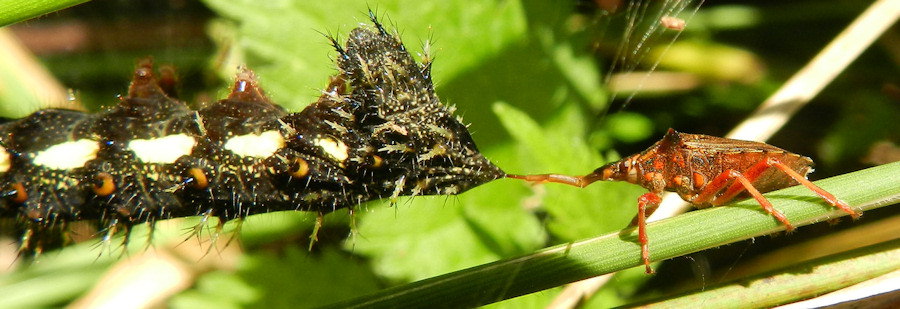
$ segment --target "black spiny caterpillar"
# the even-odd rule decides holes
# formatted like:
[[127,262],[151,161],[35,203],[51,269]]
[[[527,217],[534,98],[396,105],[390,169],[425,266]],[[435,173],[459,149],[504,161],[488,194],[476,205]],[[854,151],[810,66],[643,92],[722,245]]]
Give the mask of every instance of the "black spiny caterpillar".
[[259,213],[286,210],[312,211],[323,214],[375,199],[412,195],[455,194],[506,175],[479,153],[465,126],[437,98],[430,77],[430,63],[417,64],[400,41],[373,18],[374,30],[363,27],[352,30],[345,47],[331,40],[338,53],[339,74],[333,78],[318,101],[297,113],[289,113],[267,100],[251,71],[242,68],[228,97],[196,112],[169,95],[171,86],[167,77],[157,81],[149,59],[139,63],[127,96],[110,110],[95,114],[55,109],[41,110],[25,118],[0,125],[0,188],[4,188],[0,216],[14,219],[21,225],[23,250],[39,250],[44,242],[57,238],[68,223],[87,219],[109,233],[124,229],[126,236],[133,225],[184,216],[216,216],[223,222]]

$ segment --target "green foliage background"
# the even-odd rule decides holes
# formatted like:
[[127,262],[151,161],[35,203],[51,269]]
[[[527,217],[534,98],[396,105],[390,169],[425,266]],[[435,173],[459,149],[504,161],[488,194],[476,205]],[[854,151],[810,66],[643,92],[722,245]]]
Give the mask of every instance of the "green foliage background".
[[[610,60],[606,50],[615,45],[616,17],[604,16],[587,2],[514,0],[508,1],[328,1],[312,4],[302,1],[204,0],[202,6],[192,2],[180,11],[203,18],[209,41],[167,47],[165,40],[147,48],[48,55],[41,59],[67,85],[78,90],[85,103],[113,104],[112,94],[124,92],[128,73],[136,58],[152,54],[159,63],[174,63],[184,74],[185,92],[198,97],[222,97],[237,65],[246,64],[260,76],[261,84],[274,101],[295,112],[315,100],[335,70],[332,51],[324,35],[342,39],[359,24],[369,24],[366,12],[371,9],[389,28],[397,29],[408,49],[422,58],[425,46],[434,60],[433,76],[443,102],[457,106],[485,155],[509,173],[585,173],[608,161],[643,149],[670,126],[688,132],[722,135],[794,72],[864,7],[840,1],[769,2],[714,6],[701,10],[661,68],[697,74],[703,86],[687,92],[642,95],[622,112],[606,113],[620,106],[607,101],[609,94],[602,81]],[[635,199],[644,190],[624,183],[603,183],[584,190],[551,185],[534,188],[517,181],[500,179],[458,196],[405,198],[392,206],[385,200],[361,205],[352,216],[343,211],[327,216],[321,243],[310,253],[305,248],[314,218],[306,214],[282,213],[253,216],[244,223],[238,238],[245,250],[236,269],[207,271],[187,290],[168,300],[172,307],[308,307],[324,305],[397,284],[414,281],[621,229],[635,213]],[[879,83],[896,82],[896,71],[881,65],[886,55],[872,51],[849,70],[771,143],[818,159],[823,176],[859,169],[866,151],[875,141],[898,139],[897,107],[878,94]],[[0,278],[3,295],[19,295],[9,305],[50,306],[68,302],[82,294],[117,259],[97,256],[88,243],[46,254],[40,263]],[[646,278],[640,269],[623,272],[588,305],[606,307],[628,303]],[[141,2],[121,14],[140,21],[177,19],[178,10]],[[98,0],[61,17],[95,19],[126,5]],[[546,306],[558,293],[547,291],[495,304],[499,307]],[[65,283],[67,287],[38,294],[20,283],[32,279],[35,285]],[[748,83],[728,72],[757,72],[761,77]],[[167,232],[177,238],[182,231],[176,226]],[[221,89],[213,96],[196,89]],[[2,105],[21,104],[9,98]],[[735,64],[735,68],[710,63]]]

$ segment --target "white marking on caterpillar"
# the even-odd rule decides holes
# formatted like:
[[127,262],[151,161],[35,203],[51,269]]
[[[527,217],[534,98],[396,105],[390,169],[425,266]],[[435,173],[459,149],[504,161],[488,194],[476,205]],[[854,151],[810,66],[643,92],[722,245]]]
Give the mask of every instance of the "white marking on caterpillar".
[[329,138],[319,138],[314,141],[314,144],[318,146],[327,154],[335,160],[339,162],[345,161],[349,156],[348,147],[343,142]]
[[11,165],[10,155],[7,150],[3,147],[0,147],[0,173],[4,173],[8,171],[10,169]]
[[128,149],[134,152],[137,158],[141,161],[147,163],[155,163],[170,164],[174,163],[181,157],[185,155],[190,155],[197,143],[196,139],[183,133],[180,134],[170,135],[158,138],[148,139],[137,139],[133,140],[128,143]]
[[99,142],[88,139],[81,139],[76,141],[69,141],[51,146],[44,150],[37,152],[33,160],[33,164],[46,167],[51,169],[66,170],[84,166],[86,162],[96,158],[97,153],[99,149]]
[[266,158],[272,155],[279,149],[285,147],[285,140],[279,132],[274,130],[270,130],[257,135],[255,134],[240,135],[232,137],[225,143],[224,148],[240,156],[245,156],[261,158]]

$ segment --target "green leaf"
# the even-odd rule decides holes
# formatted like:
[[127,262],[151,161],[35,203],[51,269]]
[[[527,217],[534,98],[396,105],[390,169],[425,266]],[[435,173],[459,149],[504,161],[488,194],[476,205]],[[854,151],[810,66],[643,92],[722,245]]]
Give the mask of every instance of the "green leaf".
[[[313,257],[304,248],[290,247],[280,256],[262,254],[254,255],[247,258],[241,268],[240,277],[260,295],[253,306],[264,307],[278,307],[283,308],[299,306],[308,307],[320,306],[332,302],[336,299],[344,299],[370,291],[374,291],[378,286],[378,281],[368,268],[333,248],[326,248],[321,255]],[[230,293],[226,290],[218,293]]]
[[198,279],[195,285],[195,289],[175,296],[169,301],[169,305],[175,308],[192,308],[205,307],[209,308],[213,307],[218,308],[239,308],[263,297],[260,295],[266,292],[262,291],[258,291],[259,286],[252,286],[241,280],[238,276],[222,271],[219,271],[206,274]]
[[636,143],[650,138],[653,133],[654,125],[652,121],[645,116],[640,114],[628,112],[618,112],[607,117],[607,121],[603,124],[603,128],[611,135],[618,140],[628,143]]

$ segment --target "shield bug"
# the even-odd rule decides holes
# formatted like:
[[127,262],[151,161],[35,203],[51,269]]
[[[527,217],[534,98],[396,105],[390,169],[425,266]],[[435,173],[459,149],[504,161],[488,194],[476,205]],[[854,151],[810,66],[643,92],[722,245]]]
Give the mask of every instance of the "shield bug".
[[762,193],[801,184],[813,191],[831,205],[849,214],[855,219],[861,216],[845,202],[807,180],[806,175],[812,171],[813,161],[809,158],[764,143],[731,139],[697,134],[684,134],[670,128],[665,136],[645,151],[605,165],[584,176],[574,176],[555,174],[529,175],[507,175],[512,178],[535,182],[555,182],[580,187],[584,187],[594,182],[604,180],[625,181],[639,185],[650,190],[638,198],[638,213],[630,225],[638,227],[642,256],[647,273],[651,273],[646,226],[646,218],[655,211],[661,201],[660,195],[665,191],[677,192],[682,199],[700,208],[722,205],[736,199],[753,198],[770,214],[782,223],[789,232],[795,228],[782,213],[775,209]]

